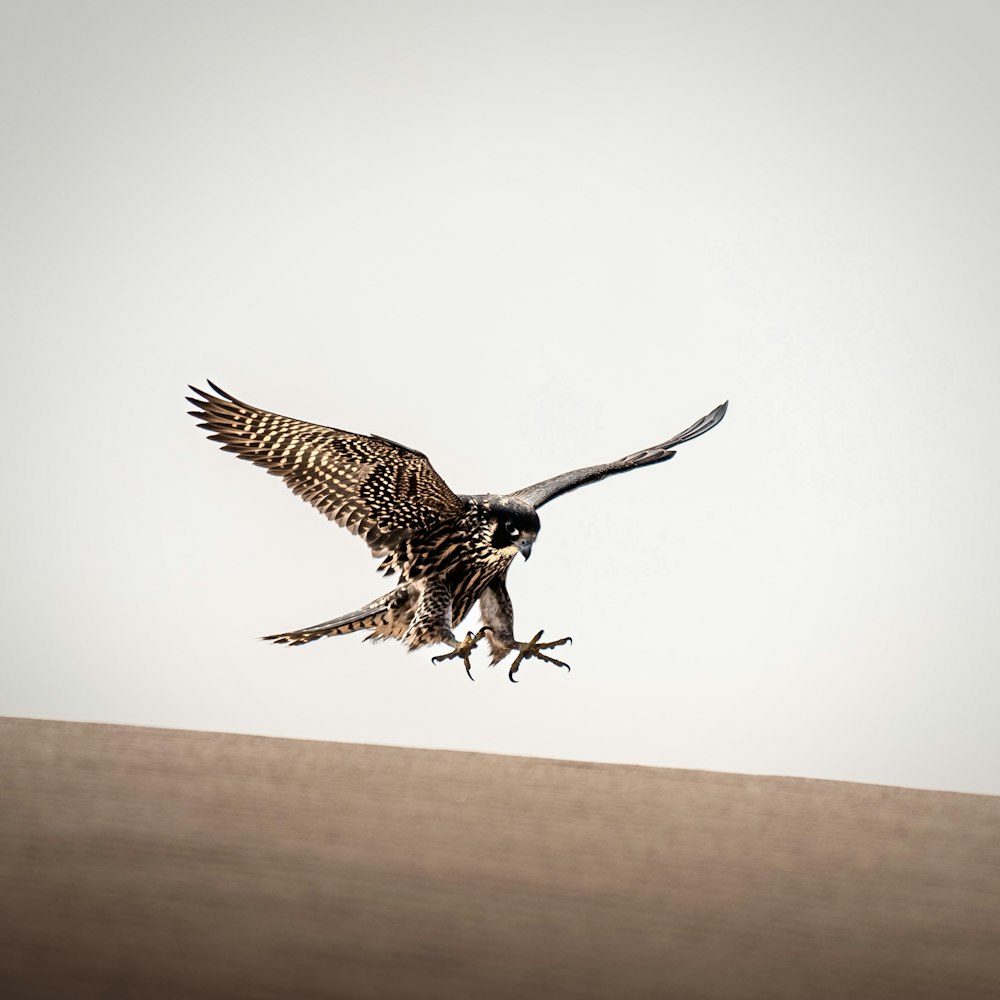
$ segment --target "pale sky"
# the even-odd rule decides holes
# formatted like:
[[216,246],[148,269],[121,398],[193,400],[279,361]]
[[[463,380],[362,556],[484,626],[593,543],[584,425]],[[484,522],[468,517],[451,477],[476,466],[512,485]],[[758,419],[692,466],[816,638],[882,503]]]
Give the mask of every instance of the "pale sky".
[[[817,777],[1000,794],[1000,481],[995,431],[1000,416],[1000,60],[1000,7],[991,3],[255,3],[5,2],[0,7],[3,125],[0,132],[2,399],[6,446],[1,714]],[[528,660],[516,686],[479,651],[471,684],[460,664],[349,636],[288,650],[255,639],[354,609],[385,589],[366,548],[262,472],[216,449],[186,414],[185,386],[208,378],[257,406],[353,430],[379,433],[424,451],[457,492],[504,492],[575,467],[612,459],[665,439],[728,397],[727,420],[665,464],[591,486],[547,505],[534,555],[509,573],[520,637],[572,635],[571,673]]]

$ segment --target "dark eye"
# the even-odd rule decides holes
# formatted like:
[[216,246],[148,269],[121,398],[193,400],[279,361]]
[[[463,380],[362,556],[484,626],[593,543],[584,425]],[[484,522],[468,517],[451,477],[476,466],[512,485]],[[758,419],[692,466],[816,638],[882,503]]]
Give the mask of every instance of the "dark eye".
[[505,523],[505,529],[511,539],[516,539],[520,533],[519,529],[514,526],[512,522],[509,521]]

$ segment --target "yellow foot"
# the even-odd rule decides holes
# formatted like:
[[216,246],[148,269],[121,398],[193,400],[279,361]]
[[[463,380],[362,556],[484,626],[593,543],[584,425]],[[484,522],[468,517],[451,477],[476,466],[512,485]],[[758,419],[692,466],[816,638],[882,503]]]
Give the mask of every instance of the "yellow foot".
[[432,663],[438,663],[454,658],[461,658],[470,680],[474,680],[471,673],[471,665],[469,657],[478,642],[490,629],[484,627],[474,634],[469,632],[461,642],[454,640],[444,640],[455,646],[451,652],[432,657]]
[[510,667],[509,674],[509,679],[516,683],[514,675],[518,670],[523,659],[533,657],[570,670],[570,666],[564,662],[544,654],[541,650],[557,647],[567,643],[572,643],[572,639],[568,637],[549,642],[540,642],[544,630],[539,630],[530,642],[518,644],[520,651]]

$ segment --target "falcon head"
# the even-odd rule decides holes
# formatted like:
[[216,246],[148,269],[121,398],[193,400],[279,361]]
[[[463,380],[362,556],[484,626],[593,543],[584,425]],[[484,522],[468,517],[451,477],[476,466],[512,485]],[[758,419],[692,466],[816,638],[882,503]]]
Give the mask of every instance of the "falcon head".
[[538,515],[530,505],[513,497],[498,497],[489,506],[489,526],[491,530],[491,543],[494,549],[513,556],[519,551],[527,561],[540,527]]

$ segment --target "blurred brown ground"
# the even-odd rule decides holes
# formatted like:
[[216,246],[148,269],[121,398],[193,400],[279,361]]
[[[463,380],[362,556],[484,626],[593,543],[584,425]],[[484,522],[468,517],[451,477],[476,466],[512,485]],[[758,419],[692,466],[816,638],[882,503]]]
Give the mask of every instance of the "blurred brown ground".
[[839,783],[97,725],[0,719],[0,993],[3,997],[102,998],[524,997],[843,998],[1000,998],[1000,798]]

